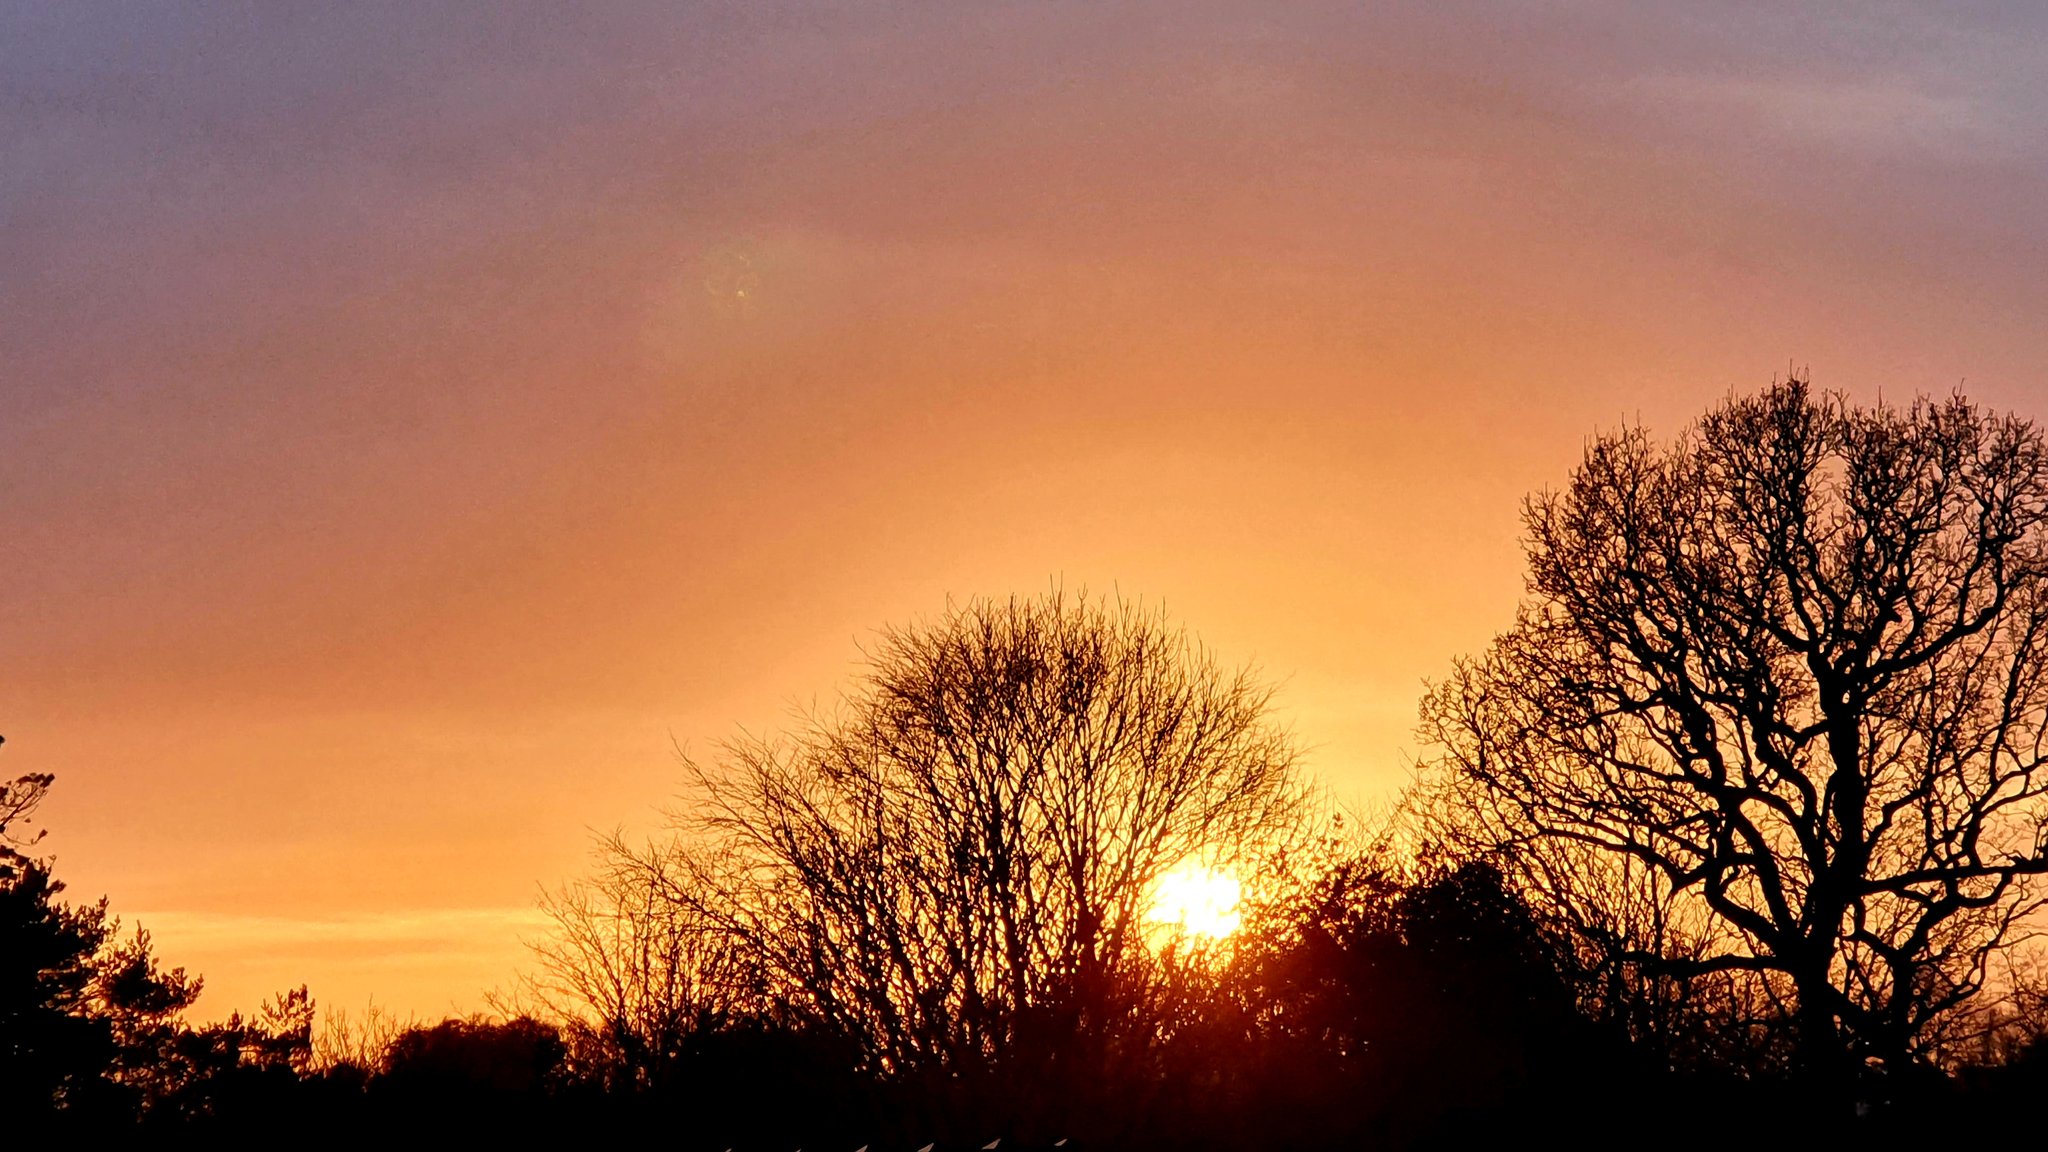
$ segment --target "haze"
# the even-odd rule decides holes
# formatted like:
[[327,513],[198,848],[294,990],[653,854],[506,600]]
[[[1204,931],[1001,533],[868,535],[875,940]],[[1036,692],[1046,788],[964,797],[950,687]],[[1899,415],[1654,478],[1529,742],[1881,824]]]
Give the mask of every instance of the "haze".
[[1720,397],[1796,367],[1863,400],[1956,388],[1994,406],[2048,415],[2048,79],[2039,6],[1510,4],[1011,5],[763,4],[145,6],[56,2],[0,9],[0,719],[8,770],[58,773],[43,822],[74,897],[106,895],[173,960],[208,977],[201,1012],[220,1015],[304,980],[328,1007],[467,1012],[519,967],[536,891],[581,869],[591,829],[651,827],[678,779],[674,749],[775,726],[794,702],[831,698],[870,630],[972,596],[1083,587],[1163,603],[1225,657],[1265,668],[1320,777],[1363,804],[1405,780],[1420,685],[1509,622],[1520,588],[1518,500],[1565,475],[1589,432],[1629,419],[1669,432]]

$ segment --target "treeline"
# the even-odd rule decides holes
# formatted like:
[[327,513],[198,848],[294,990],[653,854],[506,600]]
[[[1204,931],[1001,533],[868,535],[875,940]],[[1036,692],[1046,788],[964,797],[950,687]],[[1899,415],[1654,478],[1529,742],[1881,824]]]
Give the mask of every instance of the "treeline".
[[[1861,409],[1795,381],[1724,403],[1668,444],[1632,429],[1596,438],[1567,486],[1528,501],[1529,596],[1510,630],[1428,690],[1421,709],[1428,754],[1400,805],[1368,822],[1336,816],[1305,777],[1256,671],[1223,664],[1158,611],[1061,594],[968,604],[881,634],[844,698],[772,739],[739,739],[693,761],[667,835],[603,842],[591,876],[548,896],[554,929],[497,1014],[322,1045],[303,989],[222,1026],[181,1024],[198,982],[158,965],[144,936],[121,936],[104,906],[68,907],[22,831],[49,778],[24,776],[0,795],[0,1053],[8,1113],[67,1124],[601,1133],[657,1132],[680,1147],[1433,1147],[1535,1137],[1685,1147],[1918,1142],[2022,1123],[2048,1083],[2048,1015],[2037,965],[2048,845],[2048,449],[2032,424],[1951,400]],[[1237,886],[1231,925],[1174,917],[1160,886],[1191,869]]]
[[[1890,1097],[1881,1113],[1843,1114],[1793,1080],[1683,1064],[1614,1021],[1588,1017],[1574,988],[1577,963],[1485,866],[1473,865],[1408,883],[1356,862],[1333,872],[1294,912],[1298,921],[1234,963],[1193,1017],[1176,1022],[1135,1075],[1097,1081],[1078,1099],[1050,1103],[1029,1086],[1044,1073],[997,1058],[970,1075],[895,1077],[866,1067],[855,1044],[776,1017],[701,1017],[652,1050],[595,1021],[511,1017],[452,1019],[324,1044],[303,990],[227,1024],[188,1028],[166,1012],[165,979],[134,940],[100,945],[78,968],[55,964],[41,982],[84,992],[22,1005],[20,964],[9,963],[3,1110],[15,1131],[87,1135],[127,1129],[248,1135],[311,1130],[334,1135],[591,1137],[659,1132],[679,1148],[969,1148],[1002,1139],[1001,1147],[1299,1148],[1463,1146],[1560,1132],[1635,1133],[1664,1147],[1716,1147],[1738,1137],[1762,1147],[1849,1133],[1880,1146],[2031,1124],[2048,1085],[2048,1051],[2037,1020],[2019,1021],[1998,1046]],[[5,905],[6,956],[51,914]],[[49,891],[46,873],[9,880],[7,893]]]

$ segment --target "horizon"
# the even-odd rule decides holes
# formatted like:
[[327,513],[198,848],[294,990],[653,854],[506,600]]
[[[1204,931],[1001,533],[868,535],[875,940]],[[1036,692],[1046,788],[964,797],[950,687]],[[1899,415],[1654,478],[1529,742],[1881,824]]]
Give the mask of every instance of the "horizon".
[[2048,417],[2046,70],[2034,66],[2048,11],[1985,3],[1958,19],[1901,6],[1656,6],[1592,3],[1363,15],[1319,5],[974,6],[617,5],[596,13],[279,5],[242,19],[212,9],[28,3],[0,13],[0,351],[0,520],[11,576],[0,613],[7,768],[59,778],[38,819],[74,900],[100,896],[208,985],[196,1014],[216,1019],[304,982],[325,1009],[466,1014],[526,964],[538,892],[582,875],[595,830],[653,831],[683,778],[674,744],[702,750],[840,690],[874,629],[937,615],[950,602],[1081,587],[1164,607],[1227,662],[1259,665],[1316,778],[1353,804],[1381,802],[1407,777],[1422,686],[1510,625],[1522,592],[1521,499],[1567,479],[1590,435],[1629,421],[1666,439],[1715,402],[1799,370],[1861,402],[1963,391],[1991,409]]

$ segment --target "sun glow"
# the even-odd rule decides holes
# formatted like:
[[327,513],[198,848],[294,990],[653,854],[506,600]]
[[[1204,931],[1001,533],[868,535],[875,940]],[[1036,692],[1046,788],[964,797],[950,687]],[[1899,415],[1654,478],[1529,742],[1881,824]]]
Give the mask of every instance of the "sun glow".
[[1210,868],[1188,860],[1162,876],[1153,885],[1147,922],[1173,927],[1190,937],[1227,938],[1239,928],[1242,918],[1240,911],[1241,885],[1237,878],[1228,872]]

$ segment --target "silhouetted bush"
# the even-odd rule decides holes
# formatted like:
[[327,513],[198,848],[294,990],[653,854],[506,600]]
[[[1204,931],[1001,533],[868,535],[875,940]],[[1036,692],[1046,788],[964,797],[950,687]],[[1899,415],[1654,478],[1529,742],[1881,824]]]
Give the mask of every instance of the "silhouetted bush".
[[448,1020],[432,1026],[411,1029],[398,1036],[389,1049],[380,1083],[390,1091],[425,1092],[480,1098],[544,1095],[562,1086],[567,1052],[556,1027],[524,1017],[500,1023],[483,1020]]

